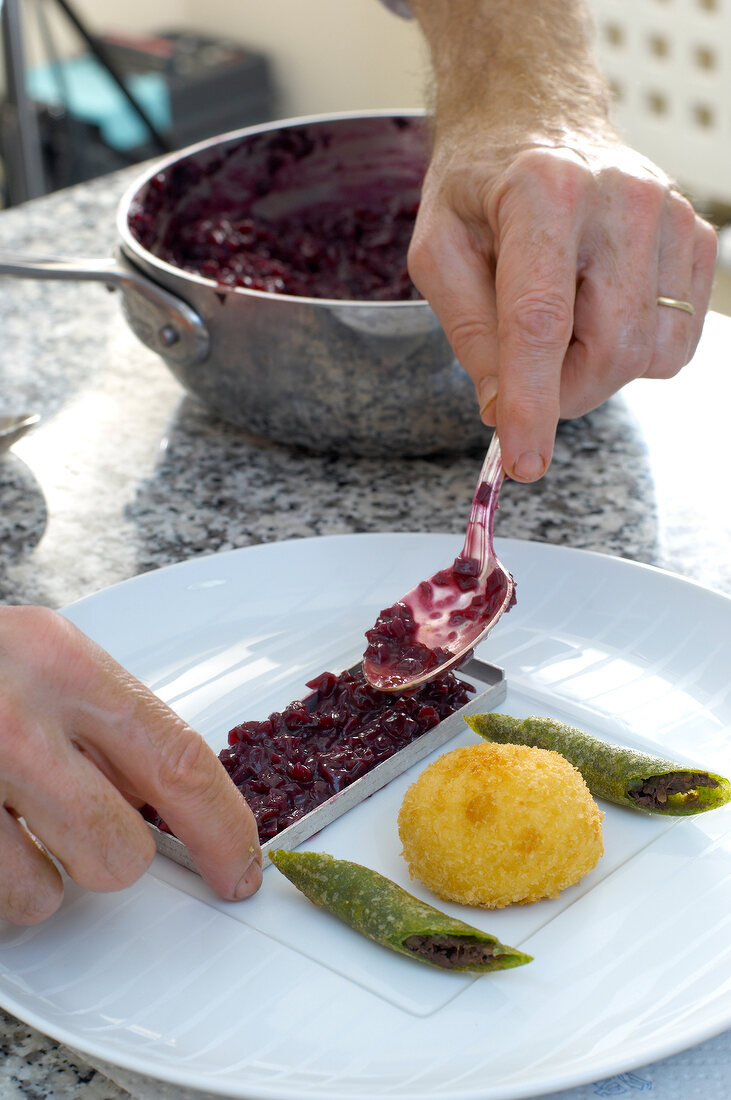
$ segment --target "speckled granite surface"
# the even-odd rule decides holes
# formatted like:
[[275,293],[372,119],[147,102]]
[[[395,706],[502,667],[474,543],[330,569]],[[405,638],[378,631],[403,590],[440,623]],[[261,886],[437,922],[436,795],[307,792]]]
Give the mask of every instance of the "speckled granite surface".
[[[380,531],[462,531],[482,455],[420,459],[348,459],[308,454],[255,440],[214,418],[183,391],[159,360],[128,331],[116,297],[99,285],[0,279],[0,413],[40,412],[43,422],[0,460],[0,600],[16,603],[39,602],[56,608],[119,580],[193,556],[268,541],[336,533]],[[696,362],[670,383],[638,383],[584,419],[561,426],[553,466],[539,486],[508,485],[502,496],[496,533],[606,552],[666,567],[731,595],[731,508],[728,490],[727,411],[731,404],[731,375],[727,364],[731,320],[711,315]],[[0,214],[0,251],[87,257],[108,255],[115,242],[114,214],[131,172],[123,172]],[[79,1058],[10,1017],[0,1014],[0,1097],[78,1097],[110,1100],[127,1094]],[[130,1085],[139,1096],[161,1096],[158,1086]]]

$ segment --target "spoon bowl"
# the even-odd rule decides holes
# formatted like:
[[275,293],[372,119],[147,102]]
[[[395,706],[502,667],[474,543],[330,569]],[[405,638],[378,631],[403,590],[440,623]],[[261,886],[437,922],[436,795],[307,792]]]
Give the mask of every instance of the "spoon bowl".
[[364,675],[372,687],[382,691],[408,691],[462,663],[502,616],[515,602],[515,585],[512,577],[494,553],[493,527],[499,492],[504,476],[499,440],[494,433],[475,490],[463,548],[452,564],[416,585],[395,604],[381,612],[374,627],[365,633],[369,644],[363,658]]
[[37,413],[17,416],[0,416],[0,453],[7,451],[32,427],[41,419]]

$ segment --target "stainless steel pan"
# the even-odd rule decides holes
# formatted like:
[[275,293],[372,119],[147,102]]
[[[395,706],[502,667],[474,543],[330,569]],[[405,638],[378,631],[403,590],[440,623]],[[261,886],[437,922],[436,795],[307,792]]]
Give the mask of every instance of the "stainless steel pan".
[[143,208],[158,178],[192,179],[191,190],[202,177],[208,190],[223,164],[228,186],[252,189],[271,169],[272,146],[285,137],[306,135],[312,150],[287,169],[291,186],[261,200],[287,205],[290,211],[327,193],[348,202],[353,195],[386,190],[418,197],[426,160],[426,122],[421,112],[377,112],[309,117],[250,127],[202,142],[149,166],[124,194],[117,211],[118,246],[115,257],[80,261],[0,255],[0,274],[31,278],[99,281],[120,292],[125,317],[138,338],[161,357],[181,384],[215,413],[249,431],[279,442],[317,450],[362,455],[415,455],[484,447],[486,440],[471,382],[456,360],[432,310],[425,301],[376,302],[309,298],[229,287],[166,262],[138,240],[131,227],[132,212]]

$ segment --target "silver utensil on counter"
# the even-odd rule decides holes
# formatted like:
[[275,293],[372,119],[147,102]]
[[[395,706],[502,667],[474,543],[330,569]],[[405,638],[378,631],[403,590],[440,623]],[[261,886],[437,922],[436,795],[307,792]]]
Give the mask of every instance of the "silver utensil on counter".
[[15,415],[0,416],[0,455],[8,450],[32,427],[41,420],[38,414]]
[[483,464],[474,496],[462,551],[451,565],[416,585],[391,608],[382,613],[373,631],[366,632],[370,644],[364,656],[363,668],[367,681],[378,690],[399,691],[412,689],[462,663],[515,601],[515,585],[512,577],[499,560],[494,550],[493,527],[499,491],[505,477],[498,435],[494,433]]

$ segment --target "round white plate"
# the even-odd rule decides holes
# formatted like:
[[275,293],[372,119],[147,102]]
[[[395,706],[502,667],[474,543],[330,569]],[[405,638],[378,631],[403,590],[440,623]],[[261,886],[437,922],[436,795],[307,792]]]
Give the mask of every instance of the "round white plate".
[[[0,924],[0,1004],[29,1024],[97,1059],[177,1085],[231,1097],[340,1100],[391,1097],[407,1100],[528,1097],[595,1080],[665,1057],[731,1026],[731,805],[693,818],[668,820],[604,805],[605,854],[594,872],[556,900],[491,912],[439,905],[535,956],[529,966],[477,978],[439,972],[381,949],[310,904],[271,866],[257,897],[237,905],[217,901],[196,876],[161,858],[134,887],[115,895],[90,895],[70,885],[61,912],[41,926],[23,930]],[[267,545],[197,559],[136,578],[74,604],[65,613],[221,748],[233,723],[266,714],[304,693],[304,682],[327,668],[337,670],[357,660],[375,615],[420,578],[449,563],[462,544],[456,535],[393,535],[330,537]],[[518,603],[479,650],[480,656],[505,666],[509,687],[503,710],[517,715],[550,714],[610,738],[731,774],[731,600],[661,571],[605,556],[503,539],[497,551],[516,577]],[[370,865],[426,899],[429,893],[408,880],[395,827],[402,794],[426,760],[320,833],[307,846]],[[454,744],[475,740],[468,730]]]

